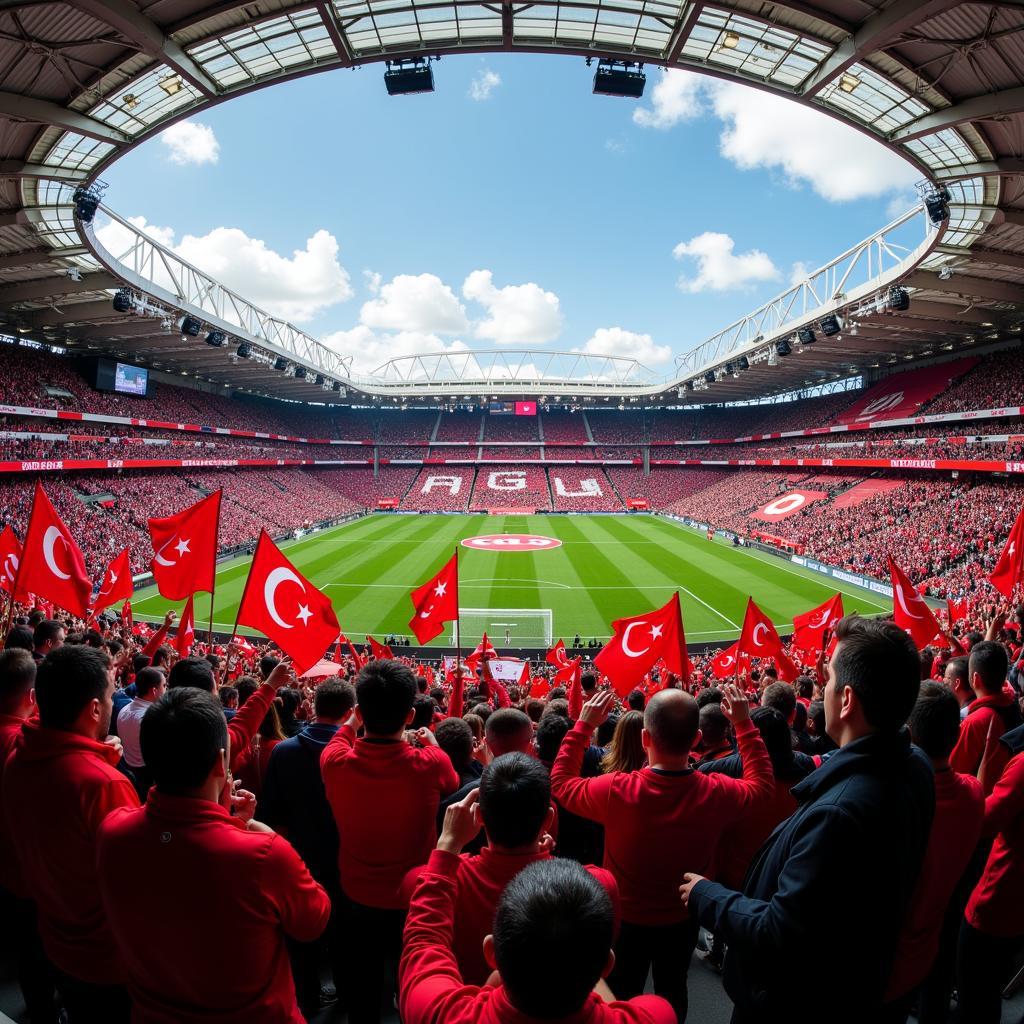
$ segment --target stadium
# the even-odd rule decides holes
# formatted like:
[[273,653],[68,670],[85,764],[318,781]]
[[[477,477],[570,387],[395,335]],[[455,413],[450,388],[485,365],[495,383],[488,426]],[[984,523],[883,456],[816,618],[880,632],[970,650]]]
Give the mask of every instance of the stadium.
[[[636,0],[474,3],[468,0],[14,0],[0,5],[0,584],[6,650],[0,654],[0,892],[4,910],[0,1021],[709,1021],[1019,1022],[1024,995],[1024,730],[1024,555],[1024,8],[1009,0]],[[473,269],[458,295],[417,261],[483,234],[527,280],[513,221],[524,208],[529,260],[606,271],[582,296],[635,318],[660,271],[641,265],[656,221],[679,214],[679,195],[659,213],[648,194],[691,187],[664,132],[702,117],[721,120],[718,160],[766,178],[744,198],[712,183],[688,197],[760,247],[734,253],[732,236],[705,231],[672,251],[700,267],[650,321],[673,329],[671,348],[597,318],[559,339],[559,298],[535,284],[495,287],[492,270]],[[218,144],[203,117],[261,136],[245,157],[224,155],[257,231],[320,214],[392,235],[393,279],[366,269],[359,326],[329,330],[322,311],[357,292],[320,230],[290,260],[234,228],[200,238],[154,226],[173,208],[208,228],[228,200],[194,182],[171,197],[151,158],[161,145],[178,168],[218,162]],[[543,93],[569,79],[536,77],[534,102],[481,129],[477,112],[422,113],[461,68],[477,69],[467,97],[485,103],[502,80],[489,65],[530,70],[561,56],[597,95],[630,100],[633,126],[647,127],[645,185],[582,161],[560,182],[554,165],[578,142],[569,108]],[[197,827],[209,796],[232,830],[274,837],[279,880],[242,891],[256,846]],[[732,89],[799,111],[801,131],[766,125],[757,156]],[[336,134],[362,165],[327,198],[314,144]],[[853,772],[848,817],[809,812],[841,770]],[[532,193],[500,220],[466,182]],[[434,326],[388,312],[399,286],[415,286]],[[130,864],[148,863],[135,912],[110,879]],[[550,989],[527,977],[509,920],[515,915]],[[461,849],[519,866],[467,890],[478,863]],[[608,162],[642,145],[596,120]],[[852,965],[844,978],[812,960],[808,938]],[[899,163],[899,190],[873,185],[874,157]],[[791,232],[791,274],[764,253]],[[394,125],[365,99],[371,86],[396,106]],[[864,868],[887,842],[891,872]],[[207,882],[163,884],[211,864]],[[349,102],[380,128],[367,142]],[[198,770],[183,750],[218,752]],[[289,118],[274,151],[271,113]],[[558,252],[562,233],[593,251]],[[543,807],[520,812],[533,786]],[[496,147],[505,132],[526,155]],[[460,131],[482,152],[453,148]]]

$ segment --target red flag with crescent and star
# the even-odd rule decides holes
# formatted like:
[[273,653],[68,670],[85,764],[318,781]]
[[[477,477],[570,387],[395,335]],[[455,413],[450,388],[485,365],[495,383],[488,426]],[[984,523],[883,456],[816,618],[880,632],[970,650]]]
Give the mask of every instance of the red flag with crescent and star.
[[169,517],[148,519],[148,527],[154,554],[150,564],[159,594],[171,600],[183,600],[197,592],[212,592],[214,588],[220,507],[222,491],[218,490],[191,506]]
[[433,578],[411,592],[410,596],[414,607],[414,614],[408,625],[422,646],[443,632],[443,623],[456,620],[458,616],[458,560],[456,552]]
[[744,658],[739,652],[739,643],[738,641],[730,647],[719,651],[710,662],[711,671],[716,678],[721,680],[730,679],[736,676],[739,667],[739,663]]
[[569,663],[569,661],[563,639],[559,639],[552,649],[548,650],[545,656],[545,661],[559,669],[565,668]]
[[1022,508],[1008,536],[1006,545],[989,579],[992,584],[1009,600],[1013,599],[1014,590],[1024,577],[1024,508]]
[[663,607],[629,618],[612,621],[613,636],[594,659],[594,666],[610,679],[615,690],[622,697],[626,697],[660,659],[664,659],[666,668],[689,682],[690,664],[686,652],[686,644],[678,592]]
[[82,553],[50,501],[41,484],[37,481],[31,514],[15,585],[17,590],[30,592],[40,599],[54,604],[83,619],[87,617],[92,588]]
[[260,536],[249,572],[238,613],[236,625],[247,625],[262,632],[292,659],[296,674],[300,676],[319,661],[340,632],[340,627],[329,598],[303,577],[280,551],[264,529]]
[[195,636],[194,625],[194,598],[190,594],[182,614],[174,643],[179,657],[185,658],[190,655]]
[[[12,528],[8,524],[0,534],[0,589],[9,594],[13,594],[14,588],[22,551],[22,546]],[[22,600],[28,596],[23,590],[16,599]]]
[[785,653],[783,645],[775,626],[756,604],[753,599],[749,598],[742,630],[738,643],[738,652],[753,658],[771,658],[774,662],[780,679],[791,683],[799,674],[798,669]]
[[844,615],[842,595],[838,593],[826,602],[807,612],[793,617],[794,630],[792,640],[793,645],[808,653],[821,651],[825,633],[833,630],[835,625]]
[[895,624],[906,631],[911,636],[919,651],[937,639],[946,639],[931,609],[903,571],[890,556],[889,563],[893,592],[894,618]]
[[92,611],[94,615],[119,601],[131,598],[134,592],[130,562],[130,550],[126,547],[109,565],[105,572],[93,602]]

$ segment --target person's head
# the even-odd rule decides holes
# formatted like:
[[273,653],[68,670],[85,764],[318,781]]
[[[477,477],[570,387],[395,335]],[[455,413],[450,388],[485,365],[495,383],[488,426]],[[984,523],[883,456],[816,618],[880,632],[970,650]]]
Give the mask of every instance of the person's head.
[[513,708],[502,708],[493,712],[485,721],[485,736],[489,752],[495,757],[512,752],[529,753],[534,730],[531,721],[525,713]]
[[721,703],[714,702],[705,705],[699,709],[698,723],[702,738],[702,748],[706,751],[711,751],[724,747],[729,741],[729,723],[722,709]]
[[919,652],[920,679],[923,680],[929,679],[931,675],[931,670],[935,657],[935,652],[929,645]]
[[259,734],[263,739],[280,741],[288,738],[282,728],[281,720],[276,703],[270,705],[262,721],[258,730]]
[[33,608],[30,612],[27,618],[27,624],[33,631],[38,624],[46,619],[46,616],[42,609],[37,608]]
[[463,718],[447,718],[438,723],[434,731],[438,745],[448,756],[456,773],[460,774],[467,770],[473,758],[474,746],[474,739],[471,727]]
[[168,678],[168,689],[187,687],[201,689],[211,693],[215,692],[215,679],[212,667],[206,659],[199,657],[188,657],[179,660],[171,669]]
[[539,722],[545,707],[544,701],[538,698],[529,698],[525,704],[525,712],[533,723]]
[[139,671],[135,676],[136,696],[152,701],[158,699],[166,690],[166,677],[161,669],[152,667],[146,667]]
[[581,673],[581,686],[585,699],[588,699],[596,693],[599,681],[599,676],[593,672],[588,671]]
[[480,702],[473,705],[470,710],[483,721],[485,725],[492,712],[490,705],[485,702]]
[[31,629],[25,625],[16,625],[10,629],[7,635],[4,646],[5,649],[21,649],[31,652],[34,650],[33,633]]
[[655,694],[648,703],[644,713],[643,743],[652,766],[663,760],[684,760],[700,738],[699,713],[696,700],[690,695],[681,690],[662,690]]
[[627,695],[626,702],[629,709],[636,711],[643,712],[645,708],[646,700],[643,692],[638,689],[634,689]]
[[242,707],[246,702],[256,691],[259,687],[260,683],[256,678],[250,675],[243,675],[237,679],[235,685],[238,695],[238,706]]
[[83,643],[87,646],[98,648],[103,647],[103,638],[100,632],[93,628],[86,630],[83,636]]
[[535,739],[537,756],[544,762],[552,763],[557,756],[562,741],[570,729],[571,724],[568,718],[557,714],[545,714],[537,726]]
[[567,699],[562,697],[558,698],[549,699],[548,703],[541,718],[551,715],[562,717],[569,718],[569,707]]
[[864,619],[854,614],[845,616],[835,626],[836,650],[827,667],[824,698],[827,734],[841,747],[858,738],[873,733],[894,734],[904,725],[917,697],[920,683],[918,651],[909,635],[890,621]]
[[413,704],[418,691],[415,677],[411,669],[397,661],[386,659],[369,662],[358,673],[356,685],[357,702],[362,722],[367,734],[384,737],[392,737],[400,734],[413,718]]
[[518,850],[532,846],[551,826],[554,816],[551,800],[550,778],[547,770],[540,761],[524,753],[514,752],[498,756],[483,769],[479,789],[479,807],[481,817],[490,845],[510,850]]
[[475,742],[478,743],[482,742],[484,737],[484,721],[479,716],[471,712],[464,715],[463,719],[471,729]]
[[698,708],[701,709],[710,704],[721,704],[724,696],[723,691],[716,686],[710,686],[699,691],[696,697]]
[[814,687],[814,680],[808,675],[803,674],[798,676],[793,685],[796,695],[804,701],[810,701],[813,695]]
[[[489,964],[497,967],[510,1002],[521,1014],[541,1018],[564,1018],[580,1010],[598,981],[609,974],[614,964],[613,943],[614,918],[611,900],[602,885],[578,863],[569,859],[553,858],[535,861],[517,874],[504,890],[496,908],[493,934],[484,940],[484,954]],[[539,965],[557,964],[557,970],[538,969]]]
[[922,683],[918,698],[909,716],[908,723],[912,740],[937,766],[944,766],[958,740],[961,722],[959,701],[946,685],[929,681]]
[[958,656],[950,659],[946,664],[943,676],[943,682],[950,690],[956,698],[960,706],[965,706],[975,699],[975,695],[970,685],[969,660],[968,656]]
[[636,771],[646,765],[646,752],[642,743],[643,723],[644,716],[641,712],[630,710],[618,719],[614,732],[600,764],[604,773]]
[[158,668],[170,666],[173,650],[169,645],[163,644],[158,646],[152,657],[151,665]]
[[30,714],[34,701],[34,693],[33,689],[36,677],[36,663],[29,651],[21,648],[8,648],[0,652],[0,714],[23,719]]
[[593,741],[599,747],[605,748],[611,743],[615,730],[620,719],[619,715],[613,712],[605,721],[598,725],[595,731]]
[[150,666],[150,657],[140,652],[132,655],[131,659],[132,671],[133,675],[137,675],[142,669]]
[[810,735],[817,737],[823,737],[827,735],[826,728],[824,704],[822,701],[812,701],[808,707],[807,720],[807,730]]
[[775,708],[781,714],[788,724],[792,724],[796,703],[796,692],[790,684],[783,682],[774,682],[765,688],[761,698],[762,706]]
[[355,688],[349,682],[338,677],[326,679],[319,683],[314,692],[314,712],[317,722],[323,724],[341,724],[350,714],[356,703]]
[[277,691],[277,699],[280,717],[287,720],[293,719],[302,701],[301,693],[293,687],[283,687]]
[[[424,693],[419,693],[414,700],[413,706],[414,714],[410,727],[412,729],[429,728],[433,723],[436,707],[432,699]],[[415,677],[418,679],[423,677]]]
[[140,732],[140,748],[147,768],[158,790],[169,795],[202,795],[214,801],[226,783],[230,751],[227,727],[222,708],[216,698],[208,691],[191,687],[178,687],[169,690],[148,709],[142,720]]
[[33,643],[35,651],[44,656],[61,647],[66,642],[66,631],[63,623],[52,619],[42,619],[33,629]]
[[238,692],[236,687],[232,685],[224,685],[219,688],[218,695],[222,707],[226,710],[237,710],[238,706]]
[[1005,648],[995,641],[982,641],[970,648],[969,665],[970,685],[977,697],[997,695],[1004,687],[1008,669],[1008,658]]
[[259,661],[259,670],[261,678],[265,681],[271,674],[280,662],[279,658],[269,654],[261,657]]
[[786,779],[792,772],[794,760],[792,742],[792,737],[788,723],[781,713],[775,708],[762,706],[751,711],[751,721],[759,731],[771,758],[774,773],[777,778]]
[[35,693],[41,726],[73,732],[101,741],[109,734],[114,684],[110,658],[105,652],[79,645],[60,647],[48,654],[38,665],[35,684]]

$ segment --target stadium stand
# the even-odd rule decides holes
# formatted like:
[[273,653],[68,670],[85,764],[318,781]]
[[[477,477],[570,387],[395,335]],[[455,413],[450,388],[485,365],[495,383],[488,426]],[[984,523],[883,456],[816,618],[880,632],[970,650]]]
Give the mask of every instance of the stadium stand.
[[506,464],[482,467],[478,470],[470,504],[470,511],[485,511],[505,508],[543,510],[551,510],[551,498],[546,474],[542,467]]
[[400,505],[404,510],[450,512],[468,510],[476,471],[471,468],[455,466],[435,466],[421,468]]
[[623,511],[624,505],[604,470],[567,466],[548,469],[555,511],[602,512]]

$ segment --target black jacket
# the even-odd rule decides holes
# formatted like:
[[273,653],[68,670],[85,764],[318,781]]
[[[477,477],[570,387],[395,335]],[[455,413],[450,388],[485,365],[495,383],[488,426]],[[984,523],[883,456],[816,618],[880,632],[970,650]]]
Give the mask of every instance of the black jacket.
[[799,805],[793,815],[777,827],[753,860],[741,895],[711,881],[700,882],[692,891],[690,907],[700,923],[722,935],[728,945],[724,983],[742,1021],[759,1020],[762,1024],[816,1022],[864,1022],[873,1019],[890,973],[898,936],[924,855],[934,811],[934,784],[931,766],[903,729],[897,736],[870,735],[845,746],[791,790]]
[[338,834],[336,824],[326,797],[320,769],[320,755],[337,731],[337,725],[312,724],[305,727],[299,734],[276,745],[270,755],[257,813],[258,818],[288,839],[302,858],[313,877],[330,891],[338,885]]

